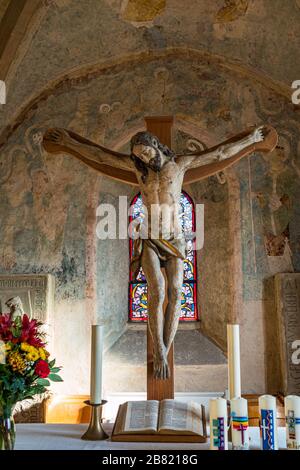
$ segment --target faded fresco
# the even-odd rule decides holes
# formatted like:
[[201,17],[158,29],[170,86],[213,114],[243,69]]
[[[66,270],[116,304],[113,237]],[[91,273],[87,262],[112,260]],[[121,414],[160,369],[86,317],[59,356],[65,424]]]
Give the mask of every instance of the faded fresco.
[[[56,275],[57,295],[62,298],[75,296],[83,296],[85,247],[84,235],[85,228],[81,221],[85,216],[85,189],[84,184],[86,171],[84,167],[76,172],[72,170],[73,162],[62,158],[55,160],[48,157],[41,145],[44,127],[34,125],[26,129],[21,144],[14,144],[8,147],[8,151],[2,151],[1,156],[3,173],[0,210],[1,226],[1,273],[50,273]],[[81,189],[81,198],[78,197]],[[78,201],[74,200],[76,194]]]
[[249,3],[249,0],[224,0],[224,4],[216,14],[216,22],[223,23],[230,22],[236,20],[241,17],[245,15],[247,11]]
[[[106,145],[114,146],[125,145],[137,128],[143,128],[143,116],[153,114],[172,114],[178,117],[178,131],[174,135],[174,148],[182,149],[192,137],[199,138],[204,145],[211,145],[248,126],[252,123],[270,122],[280,133],[280,143],[271,155],[256,155],[241,162],[236,168],[240,183],[241,202],[242,256],[245,300],[258,300],[263,298],[263,280],[275,272],[299,269],[299,210],[298,205],[300,164],[297,154],[299,125],[290,117],[293,110],[285,98],[248,79],[237,78],[235,74],[203,61],[173,56],[169,59],[150,60],[142,64],[133,62],[126,68],[120,66],[69,81],[45,98],[13,134],[1,154],[3,187],[1,210],[3,243],[1,257],[1,271],[6,272],[52,272],[57,278],[58,297],[84,297],[85,267],[86,204],[91,180],[100,177],[72,158],[47,155],[41,146],[41,136],[44,129],[52,125],[70,128]],[[197,201],[207,203],[207,210],[212,211],[218,206],[226,214],[227,201],[226,182],[220,175],[194,185]],[[220,263],[219,278],[221,284],[225,282],[222,266],[228,257],[226,247],[228,234],[218,224],[214,229],[223,240],[223,248],[211,244],[215,237],[206,242]],[[208,253],[204,272],[213,269],[212,259]],[[113,274],[102,282],[113,291]],[[180,128],[180,120],[186,124],[181,127],[190,128],[189,132]],[[229,295],[223,285],[223,298]],[[200,307],[205,314],[205,301]],[[128,93],[129,88],[134,88],[135,93]],[[120,185],[120,194],[125,192]],[[105,262],[113,263],[111,258]],[[207,291],[211,289],[206,282]]]
[[[109,62],[118,63],[144,51],[163,51],[169,48],[181,48],[187,54],[188,49],[204,51],[216,57],[220,56],[261,72],[290,86],[291,82],[300,77],[300,65],[297,59],[299,51],[299,25],[300,15],[299,0],[187,0],[182,9],[182,0],[86,0],[82,1],[70,0],[48,0],[42,3],[46,12],[29,44],[25,42],[15,62],[11,75],[7,107],[0,112],[0,126],[7,124],[16,113],[16,109],[50,83],[70,71],[93,64]],[[285,51],[288,43],[289,54]]]

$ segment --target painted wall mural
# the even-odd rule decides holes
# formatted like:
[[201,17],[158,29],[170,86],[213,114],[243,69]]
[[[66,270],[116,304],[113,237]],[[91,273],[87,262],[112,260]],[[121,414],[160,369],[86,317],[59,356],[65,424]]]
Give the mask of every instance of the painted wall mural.
[[[85,225],[80,222],[85,216],[86,201],[84,195],[87,171],[83,168],[76,172],[72,171],[72,161],[63,158],[53,159],[42,148],[42,135],[46,126],[33,124],[26,129],[20,142],[9,146],[7,151],[1,152],[2,171],[5,176],[2,182],[0,213],[1,223],[1,252],[0,259],[2,272],[17,273],[51,273],[55,275],[57,280],[57,293],[59,298],[84,297],[85,253]],[[81,191],[82,196],[77,202],[74,198],[75,194],[79,196]]]
[[[73,70],[100,62],[110,61],[116,63],[143,51],[164,51],[168,48],[180,48],[187,53],[187,48],[205,51],[217,57],[223,57],[237,62],[262,73],[289,86],[294,78],[300,76],[300,61],[290,59],[298,56],[299,44],[299,21],[300,17],[299,0],[281,1],[283,0],[188,0],[182,9],[182,0],[87,0],[83,2],[68,0],[48,0],[41,3],[46,11],[45,16],[41,15],[41,20],[34,34],[22,47],[22,53],[15,58],[14,70],[10,78],[9,94],[6,107],[0,114],[0,127],[7,124],[18,108],[30,99],[34,90],[40,90],[52,81]],[[127,21],[126,15],[130,16],[135,21]],[[287,42],[290,53],[286,53]]]
[[136,23],[142,23],[150,21],[163,12],[166,6],[166,0],[126,0],[122,2],[121,9],[122,19]]
[[[295,118],[293,105],[280,93],[234,69],[221,66],[216,60],[208,61],[206,56],[189,56],[173,51],[159,57],[144,57],[142,63],[138,60],[109,67],[77,72],[75,76],[44,92],[41,99],[21,117],[6,145],[1,150],[1,178],[3,182],[0,211],[1,224],[0,233],[4,242],[0,259],[2,272],[51,272],[57,277],[57,299],[71,298],[84,299],[86,294],[86,272],[90,258],[87,254],[87,202],[98,176],[70,157],[49,156],[41,148],[41,134],[45,128],[52,126],[68,127],[98,142],[115,148],[125,146],[134,132],[143,128],[144,115],[171,114],[176,116],[174,146],[186,145],[186,139],[195,137],[209,147],[253,123],[270,122],[280,133],[279,147],[269,156],[256,155],[241,162],[236,168],[240,189],[240,222],[242,230],[241,241],[244,301],[264,299],[263,281],[279,270],[300,270],[299,242],[300,238],[299,180],[300,158],[298,145],[300,126]],[[204,202],[212,222],[203,252],[205,264],[198,262],[200,280],[205,271],[205,290],[201,309],[204,318],[208,314],[220,323],[219,337],[225,337],[224,324],[229,308],[228,281],[224,265],[229,267],[230,251],[228,243],[228,185],[225,174],[191,186],[187,190],[196,202]],[[125,306],[120,298],[116,303],[109,299],[105,314],[112,317],[111,328],[115,328],[113,318],[118,318],[125,325]],[[101,296],[109,290],[111,299],[115,298],[117,291],[110,276],[106,279],[101,276]],[[125,189],[103,178],[100,184],[116,195]],[[212,298],[204,298],[217,290],[224,305],[221,313]],[[98,267],[110,263],[103,242],[98,252],[101,262]]]
[[234,21],[241,17],[245,15],[247,11],[249,3],[249,0],[225,0],[223,7],[217,12],[216,17],[216,22],[223,23]]

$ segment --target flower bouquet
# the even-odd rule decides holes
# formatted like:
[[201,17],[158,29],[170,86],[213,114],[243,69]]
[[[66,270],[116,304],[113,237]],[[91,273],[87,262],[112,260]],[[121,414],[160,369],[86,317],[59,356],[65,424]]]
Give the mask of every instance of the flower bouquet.
[[15,426],[13,418],[13,412],[17,402],[27,399],[32,399],[35,395],[45,393],[51,381],[58,382],[62,381],[59,372],[61,367],[55,367],[55,359],[49,361],[49,353],[46,349],[45,334],[42,329],[43,324],[34,319],[30,319],[26,314],[20,315],[13,318],[11,314],[0,315],[0,449],[10,450],[14,448],[15,436]]

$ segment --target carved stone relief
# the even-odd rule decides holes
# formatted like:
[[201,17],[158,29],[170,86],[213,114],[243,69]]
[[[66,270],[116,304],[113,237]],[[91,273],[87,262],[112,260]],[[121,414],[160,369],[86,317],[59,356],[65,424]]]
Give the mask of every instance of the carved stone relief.
[[276,311],[278,324],[279,348],[281,367],[281,378],[283,390],[284,395],[293,394],[300,394],[300,368],[299,359],[300,353],[297,353],[300,347],[300,274],[292,273],[290,274],[276,274],[275,279]]

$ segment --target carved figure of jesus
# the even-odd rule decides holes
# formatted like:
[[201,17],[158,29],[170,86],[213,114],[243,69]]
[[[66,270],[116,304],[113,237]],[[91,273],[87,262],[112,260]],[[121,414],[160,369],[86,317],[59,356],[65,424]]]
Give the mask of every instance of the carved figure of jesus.
[[[167,379],[170,373],[167,356],[177,330],[181,309],[181,295],[183,279],[183,261],[185,257],[185,239],[179,234],[181,225],[178,210],[182,186],[186,172],[201,167],[205,178],[209,165],[222,162],[222,170],[230,165],[234,157],[242,153],[246,155],[254,151],[257,144],[262,143],[270,131],[267,127],[261,126],[234,141],[229,141],[207,150],[187,154],[177,155],[169,148],[161,144],[155,136],[148,132],[139,132],[131,138],[131,155],[126,155],[113,151],[92,142],[70,131],[58,128],[50,129],[45,133],[43,144],[46,150],[52,153],[69,153],[91,167],[100,171],[101,165],[129,171],[135,174],[141,193],[147,216],[147,236],[136,243],[134,253],[133,268],[137,270],[142,266],[148,285],[148,320],[154,346],[154,376],[159,379]],[[153,215],[161,221],[158,233],[152,235]],[[167,303],[165,315],[163,307],[167,288]],[[165,269],[167,286],[161,269],[162,265]],[[169,211],[166,217],[166,207]]]

